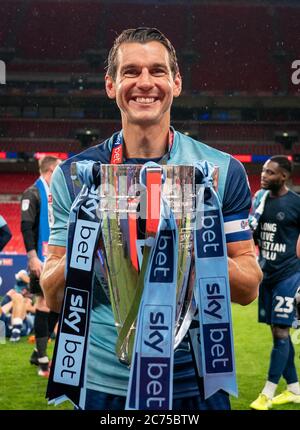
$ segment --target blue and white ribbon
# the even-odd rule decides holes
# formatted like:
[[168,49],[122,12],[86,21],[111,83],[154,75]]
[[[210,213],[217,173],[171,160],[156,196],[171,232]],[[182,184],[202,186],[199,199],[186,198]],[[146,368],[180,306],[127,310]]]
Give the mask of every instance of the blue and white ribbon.
[[253,207],[254,211],[254,213],[249,216],[249,225],[251,228],[253,232],[257,229],[260,218],[263,213],[265,206],[266,200],[269,194],[269,190],[259,190],[257,194],[255,195]]
[[[173,384],[174,338],[175,326],[176,300],[177,266],[178,238],[177,226],[173,214],[163,196],[161,202],[161,216],[156,237],[146,239],[145,246],[152,246],[144,281],[144,289],[138,314],[136,332],[126,406],[127,410],[172,410]],[[144,174],[141,170],[141,179]],[[148,167],[146,163],[144,169]]]
[[[69,218],[68,233],[66,276],[66,284],[62,309],[59,324],[58,334],[55,345],[50,375],[47,390],[47,396],[50,403],[58,404],[67,399],[71,400],[76,407],[84,408],[86,387],[86,359],[88,352],[88,346],[90,313],[92,298],[92,287],[94,260],[94,255],[98,245],[100,230],[100,224],[97,213],[97,209],[99,205],[99,198],[97,186],[89,183],[90,187],[84,185],[80,193],[72,205]],[[79,170],[86,171],[88,165],[83,163],[77,166]]]
[[201,351],[205,398],[209,397],[220,389],[237,396],[237,388],[233,339],[231,315],[230,290],[229,282],[227,252],[223,219],[219,197],[213,187],[213,178],[214,166],[210,163],[205,161],[194,164],[202,176],[201,184],[197,193],[197,204],[195,234],[195,258],[196,278],[195,295],[199,311],[200,334],[201,342],[200,347]]

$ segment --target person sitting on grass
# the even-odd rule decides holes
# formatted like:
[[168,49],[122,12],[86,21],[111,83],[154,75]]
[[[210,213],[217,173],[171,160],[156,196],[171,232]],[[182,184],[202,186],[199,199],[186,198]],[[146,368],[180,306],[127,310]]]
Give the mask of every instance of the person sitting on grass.
[[11,342],[18,342],[22,336],[27,336],[32,332],[34,319],[35,307],[28,293],[29,277],[25,270],[22,270],[16,274],[16,285],[5,294],[0,306],[0,321],[4,322],[6,330],[6,337],[9,337]]

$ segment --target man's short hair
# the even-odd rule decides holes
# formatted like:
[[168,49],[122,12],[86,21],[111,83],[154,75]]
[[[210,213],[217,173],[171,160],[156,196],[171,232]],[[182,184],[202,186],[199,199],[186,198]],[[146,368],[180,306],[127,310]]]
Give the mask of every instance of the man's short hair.
[[293,166],[292,162],[291,162],[287,156],[281,155],[275,155],[277,156],[272,156],[270,159],[270,161],[275,162],[279,165],[279,167],[287,172],[288,172],[289,175],[292,174]]
[[52,156],[44,156],[43,158],[39,159],[38,165],[39,163],[39,169],[41,173],[46,173],[50,170],[53,165],[56,165],[57,161],[60,160],[58,157]]
[[109,53],[107,61],[107,74],[112,77],[114,81],[116,77],[117,67],[117,56],[118,50],[121,44],[126,43],[139,43],[144,44],[152,41],[156,41],[160,43],[165,46],[169,54],[169,60],[170,66],[172,73],[174,79],[179,70],[177,58],[175,49],[167,37],[161,32],[157,28],[139,27],[134,29],[127,29],[122,32],[115,40],[113,45]]

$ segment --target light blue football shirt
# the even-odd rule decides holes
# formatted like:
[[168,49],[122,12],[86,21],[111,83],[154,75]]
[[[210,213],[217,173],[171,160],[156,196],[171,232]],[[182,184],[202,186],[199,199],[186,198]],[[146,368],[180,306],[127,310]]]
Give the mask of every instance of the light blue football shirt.
[[[225,225],[226,242],[232,242],[251,239],[252,235],[247,223],[251,202],[251,196],[247,176],[241,163],[229,155],[208,146],[174,130],[174,140],[167,164],[186,165],[199,160],[207,160],[219,167],[218,193],[222,203],[222,209]],[[115,346],[117,333],[110,304],[99,282],[100,277],[96,272],[93,305],[91,320],[88,357],[87,388],[107,393],[126,396],[129,374],[129,369],[124,365],[120,363],[115,353]],[[54,223],[51,229],[49,244],[66,247],[67,241],[67,230],[70,208],[76,194],[79,190],[75,188],[71,180],[70,167],[72,162],[87,160],[98,161],[109,164],[112,144],[118,133],[115,133],[111,138],[98,145],[88,149],[60,164],[55,170],[52,177],[51,190],[53,198],[53,207]],[[174,379],[174,397],[188,397],[199,394],[191,355],[184,344],[183,349],[175,352]],[[140,164],[149,160],[131,160],[130,164],[136,162]]]

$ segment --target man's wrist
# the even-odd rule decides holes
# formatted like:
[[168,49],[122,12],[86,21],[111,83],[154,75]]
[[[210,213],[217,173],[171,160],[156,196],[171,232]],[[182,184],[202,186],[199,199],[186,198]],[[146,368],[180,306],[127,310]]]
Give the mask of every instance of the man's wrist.
[[28,260],[30,260],[34,258],[38,258],[37,254],[35,250],[32,250],[28,252],[27,253]]

